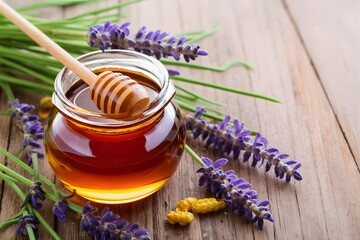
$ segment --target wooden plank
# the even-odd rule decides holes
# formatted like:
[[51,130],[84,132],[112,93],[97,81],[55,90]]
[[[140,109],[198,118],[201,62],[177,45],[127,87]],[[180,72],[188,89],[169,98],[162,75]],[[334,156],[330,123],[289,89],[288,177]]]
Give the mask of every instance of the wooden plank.
[[356,104],[358,101],[358,93],[360,89],[358,63],[360,59],[360,34],[358,30],[358,24],[360,20],[360,6],[359,1],[353,0],[344,1],[340,2],[335,0],[321,0],[316,2],[308,0],[299,2],[300,1],[284,1],[289,9],[291,15],[301,35],[309,55],[315,67],[327,96],[349,144],[356,161],[358,169],[360,165],[360,148],[358,143],[360,140],[360,107]]
[[[244,21],[239,21],[245,47],[251,62],[259,63],[256,71],[253,72],[253,79],[266,79],[271,80],[271,84],[254,81],[256,89],[265,89],[274,95],[281,96],[285,103],[282,107],[278,105],[271,107],[265,102],[259,102],[257,106],[262,130],[265,135],[275,137],[274,143],[284,149],[294,152],[293,156],[304,164],[302,171],[305,180],[299,184],[295,184],[295,197],[288,196],[289,190],[278,185],[276,191],[281,194],[271,202],[276,202],[279,208],[272,211],[279,211],[279,222],[275,226],[276,237],[282,239],[289,235],[299,237],[319,239],[331,238],[336,239],[352,239],[357,237],[359,229],[353,227],[355,222],[359,226],[358,209],[360,196],[356,190],[360,180],[353,157],[344,137],[339,134],[340,128],[324,93],[320,82],[313,69],[298,35],[284,11],[279,11],[281,3],[274,1],[268,1],[267,4],[258,4],[255,11],[250,11],[251,7],[247,5],[242,7],[247,10],[244,17]],[[288,205],[289,201],[298,203],[298,213],[294,212],[287,208],[282,211],[282,207]],[[343,204],[356,211],[347,215],[341,213]],[[255,14],[257,22],[250,25],[245,19]],[[349,200],[351,204],[347,204],[344,196],[351,196]],[[274,193],[270,185],[269,190],[270,194]],[[339,229],[339,222],[344,228]],[[339,158],[343,161],[339,165]]]

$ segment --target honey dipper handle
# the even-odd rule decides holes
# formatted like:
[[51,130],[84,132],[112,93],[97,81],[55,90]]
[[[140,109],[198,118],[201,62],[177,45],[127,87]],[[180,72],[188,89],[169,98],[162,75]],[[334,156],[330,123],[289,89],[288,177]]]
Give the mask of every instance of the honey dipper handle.
[[10,21],[15,25],[19,27],[22,31],[39,45],[48,51],[52,56],[58,60],[64,65],[70,69],[89,85],[96,79],[96,75],[78,61],[62,48],[52,40],[36,27],[18,13],[12,8],[4,2],[0,0],[0,12]]

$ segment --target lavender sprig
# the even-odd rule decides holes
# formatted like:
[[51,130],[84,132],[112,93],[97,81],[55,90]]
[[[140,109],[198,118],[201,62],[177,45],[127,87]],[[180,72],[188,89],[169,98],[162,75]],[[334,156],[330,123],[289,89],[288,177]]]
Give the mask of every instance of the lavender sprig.
[[34,151],[39,159],[44,157],[43,150],[43,145],[37,141],[43,139],[44,133],[44,129],[37,115],[32,115],[31,113],[35,108],[35,106],[24,103],[20,103],[18,99],[16,99],[13,101],[8,103],[11,112],[13,117],[15,118],[16,126],[22,131],[24,139],[23,140],[23,146],[26,153],[27,164],[30,166],[32,163],[32,158],[31,156]]
[[121,220],[119,215],[115,214],[111,211],[107,207],[102,210],[101,217],[93,214],[97,211],[97,208],[92,207],[88,201],[82,210],[81,229],[96,239],[127,240],[150,240],[147,229],[139,229],[139,224],[129,224],[126,220]]
[[251,166],[256,167],[260,162],[259,167],[265,163],[265,171],[268,172],[273,165],[274,167],[275,175],[281,179],[286,176],[286,181],[289,182],[293,176],[297,180],[302,180],[302,176],[298,171],[302,164],[294,160],[285,160],[290,156],[287,154],[280,154],[278,149],[274,148],[267,148],[268,142],[259,132],[255,136],[251,136],[251,131],[245,128],[243,123],[236,119],[233,122],[233,127],[230,123],[230,116],[226,116],[223,121],[222,121],[217,124],[207,123],[202,117],[205,110],[203,107],[197,107],[194,116],[185,115],[186,123],[186,128],[192,132],[194,140],[200,137],[207,147],[212,147],[217,150],[220,150],[224,155],[228,155],[232,154],[233,159],[236,160],[241,156],[240,153],[243,152],[242,159],[243,162],[247,162],[252,155],[252,161]]
[[264,229],[263,228],[264,219],[273,222],[275,222],[267,206],[270,202],[267,200],[260,202],[260,198],[256,191],[250,190],[251,184],[245,182],[244,178],[239,178],[235,175],[233,170],[224,171],[220,168],[228,162],[228,159],[222,158],[217,160],[213,163],[211,159],[203,157],[201,159],[205,166],[200,168],[197,172],[202,174],[199,180],[199,185],[201,186],[206,185],[208,191],[215,195],[216,199],[224,199],[225,203],[235,210],[241,215],[245,215],[253,223],[257,222],[260,230]]
[[148,31],[145,26],[139,29],[135,36],[130,37],[130,32],[129,28],[130,22],[126,22],[120,26],[113,24],[109,21],[106,21],[104,25],[95,25],[90,27],[86,35],[89,46],[98,48],[103,51],[111,47],[113,49],[132,49],[150,56],[156,57],[157,59],[171,57],[178,61],[182,55],[186,62],[190,62],[190,60],[194,60],[199,56],[205,56],[209,54],[200,48],[200,46],[195,44],[185,45],[186,35],[179,38],[171,37],[166,41],[163,40],[168,36],[168,33],[159,30],[155,31]]

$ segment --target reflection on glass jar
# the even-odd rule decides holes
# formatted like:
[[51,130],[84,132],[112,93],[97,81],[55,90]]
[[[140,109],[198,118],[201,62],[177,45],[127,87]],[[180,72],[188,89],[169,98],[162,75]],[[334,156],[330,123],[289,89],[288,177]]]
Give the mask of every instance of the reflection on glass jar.
[[88,93],[88,86],[68,69],[63,69],[58,75],[55,81],[55,92],[53,96],[53,102],[55,109],[51,112],[45,133],[45,144],[48,160],[56,175],[69,190],[76,190],[78,194],[93,201],[105,203],[122,203],[134,201],[145,197],[160,189],[170,178],[177,168],[184,148],[185,136],[185,130],[179,107],[171,100],[175,92],[174,88],[163,65],[155,59],[146,56],[135,52],[116,50],[104,52],[96,52],[85,55],[78,59],[96,73],[108,70],[121,73],[128,76],[137,81],[145,87],[151,99],[151,103],[148,110],[137,116],[127,116],[107,115],[97,110]]

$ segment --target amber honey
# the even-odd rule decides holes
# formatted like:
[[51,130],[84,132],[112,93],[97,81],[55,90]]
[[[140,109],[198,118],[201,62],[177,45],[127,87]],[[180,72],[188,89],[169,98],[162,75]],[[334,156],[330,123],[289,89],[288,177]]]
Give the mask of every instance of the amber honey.
[[[97,119],[95,124],[89,122],[90,117],[83,121],[68,114],[60,108],[55,109],[50,115],[45,135],[46,149],[48,160],[56,175],[67,188],[71,190],[75,189],[79,195],[93,201],[105,203],[122,203],[134,201],[145,197],[153,193],[162,187],[174,173],[179,163],[183,151],[185,138],[185,130],[179,109],[173,102],[169,101],[165,106],[156,111],[152,115],[129,124],[120,120],[120,125],[113,124],[105,125],[112,116]],[[83,109],[94,113],[99,112],[94,105],[88,93],[87,86],[81,81],[77,81],[65,94],[66,98],[79,110]],[[160,87],[149,78],[132,70],[115,69],[129,76],[143,85],[151,98],[154,102],[161,91]]]

